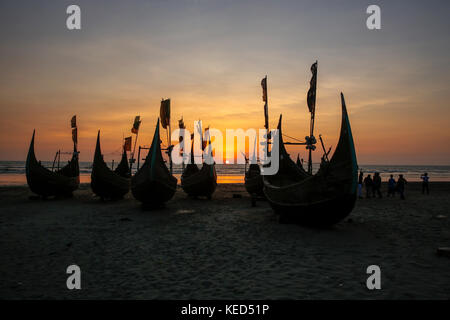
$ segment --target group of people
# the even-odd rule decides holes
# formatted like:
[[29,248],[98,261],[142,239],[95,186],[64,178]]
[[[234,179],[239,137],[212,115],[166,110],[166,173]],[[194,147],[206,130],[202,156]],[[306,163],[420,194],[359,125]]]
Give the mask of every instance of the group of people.
[[[377,197],[382,199],[381,186],[382,179],[378,172],[375,172],[373,177],[373,179],[369,173],[364,179],[363,171],[360,171],[358,183],[358,195],[361,200],[362,198],[362,190],[364,186],[366,193],[366,198]],[[398,180],[396,181],[391,173],[388,183],[387,197],[394,197],[397,192],[399,193],[401,199],[405,200],[405,189],[407,181],[403,176],[403,174],[399,174]],[[422,182],[422,194],[429,194],[429,177],[427,173],[425,173],[421,176]]]

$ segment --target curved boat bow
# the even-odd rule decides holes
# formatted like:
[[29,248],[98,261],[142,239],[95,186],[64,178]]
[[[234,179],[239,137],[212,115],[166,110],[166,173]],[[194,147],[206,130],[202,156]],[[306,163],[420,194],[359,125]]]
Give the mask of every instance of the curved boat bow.
[[103,199],[121,199],[130,190],[130,176],[128,163],[125,148],[123,151],[121,161],[118,166],[114,171],[109,168],[105,162],[101,153],[100,140],[100,130],[98,133],[94,158],[91,175],[91,188],[95,194]]
[[[335,224],[345,218],[353,209],[356,199],[357,175],[357,163],[355,149],[350,124],[344,98],[341,92],[342,112],[342,118],[339,142],[332,157],[329,162],[323,162],[318,172],[314,175],[303,174],[290,158],[285,149],[280,131],[280,170],[274,176],[264,176],[264,191],[273,209],[280,214],[281,221],[291,221],[313,226],[329,226]],[[281,129],[281,116],[280,118],[279,129]]]
[[52,171],[44,167],[36,158],[34,149],[35,133],[34,129],[26,161],[26,174],[27,182],[32,192],[44,197],[53,196],[71,196],[73,191],[77,189],[80,183],[79,174],[78,153],[75,146],[74,148],[74,152],[71,159],[66,166],[57,171]]
[[133,196],[138,200],[144,204],[154,207],[160,206],[172,198],[175,193],[177,184],[177,180],[170,172],[166,166],[162,156],[160,143],[159,118],[158,118],[152,143],[144,163],[138,170],[131,180],[131,188]]

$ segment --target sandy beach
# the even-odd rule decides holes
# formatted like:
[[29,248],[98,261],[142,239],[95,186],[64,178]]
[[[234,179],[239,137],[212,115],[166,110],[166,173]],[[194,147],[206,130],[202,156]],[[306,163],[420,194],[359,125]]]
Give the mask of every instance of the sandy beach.
[[[188,199],[180,189],[165,208],[155,211],[144,211],[129,193],[124,200],[115,202],[102,202],[93,196],[88,184],[83,184],[70,200],[29,200],[31,194],[27,187],[0,187],[0,250],[2,257],[0,268],[0,299],[450,299],[450,259],[436,255],[437,247],[450,247],[450,183],[432,183],[430,196],[421,195],[419,183],[409,183],[405,202],[398,198],[368,199],[359,200],[349,218],[329,230],[310,229],[295,225],[279,224],[267,202],[258,202],[254,208],[242,184],[220,184],[212,201]],[[81,267],[81,290],[67,290],[66,285],[66,267],[75,263]],[[381,290],[368,290],[366,286],[366,267],[375,264],[381,267]]]

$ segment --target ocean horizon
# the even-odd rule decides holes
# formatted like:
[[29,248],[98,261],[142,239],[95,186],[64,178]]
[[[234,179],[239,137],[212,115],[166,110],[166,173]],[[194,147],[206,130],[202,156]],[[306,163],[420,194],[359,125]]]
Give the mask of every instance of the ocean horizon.
[[[421,181],[420,176],[427,171],[431,181],[450,182],[450,165],[372,165],[360,164],[358,168],[366,174],[372,174],[378,171],[385,182],[392,173],[396,179],[399,174],[403,174],[407,181]],[[25,161],[0,161],[0,186],[15,186],[26,185],[25,166]],[[245,164],[217,164],[216,169],[218,177],[218,183],[244,183]],[[80,161],[80,179],[81,183],[90,183],[90,178],[92,162]],[[175,176],[180,179],[182,171],[181,165],[174,165],[173,170]],[[50,161],[41,161],[44,166],[51,169],[53,163]],[[317,171],[319,167],[319,163],[313,163],[313,172]],[[107,164],[111,167],[111,161]]]

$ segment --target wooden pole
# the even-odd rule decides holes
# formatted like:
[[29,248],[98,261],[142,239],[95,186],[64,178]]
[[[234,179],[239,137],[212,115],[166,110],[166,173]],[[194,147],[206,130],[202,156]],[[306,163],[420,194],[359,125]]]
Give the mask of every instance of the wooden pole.
[[[138,130],[136,134],[136,136],[135,140],[132,154],[130,160],[130,174],[132,174],[132,168],[133,164],[135,161],[134,157],[136,146],[137,143],[139,130]],[[138,162],[139,162],[139,154],[138,156]],[[138,167],[139,167],[139,163],[138,163]],[[140,150],[140,145],[139,148]]]
[[325,148],[323,140],[321,135],[319,135],[319,140],[320,138],[321,143],[324,153],[326,160],[329,161],[328,156],[328,154]]
[[267,75],[265,76],[266,80],[266,96],[265,107],[267,110],[267,122],[265,127],[267,132],[266,131],[267,136],[266,141],[266,160],[267,160],[269,153],[269,146],[271,137],[269,129],[269,121],[268,102],[268,88]]
[[[184,150],[186,138],[184,133],[182,143],[183,143],[181,151],[182,157],[182,173],[184,173],[185,167],[185,154]],[[180,130],[184,130],[186,129],[182,129]],[[185,134],[185,131],[184,132]]]
[[60,166],[60,155],[61,153],[59,149],[58,151],[58,161],[57,170],[59,170]]
[[[137,170],[139,170],[140,157],[141,147],[140,145],[139,147],[138,153],[137,166]],[[131,165],[130,167],[130,172],[131,170]]]
[[182,173],[184,172],[185,168],[185,157],[184,159],[185,155],[184,150],[185,137],[183,137],[183,148],[181,149],[182,161]]
[[168,130],[168,153],[169,159],[170,171],[171,175],[173,171],[172,154],[171,135],[171,128],[170,121],[169,119]]
[[[317,86],[318,63],[318,62],[316,59],[316,73],[315,86],[314,103],[314,108],[311,113],[310,128],[310,139],[312,139],[314,131],[315,113],[316,106]],[[311,174],[312,174],[312,149],[310,146],[309,150],[308,167],[308,173]]]
[[58,155],[58,150],[55,154],[54,160],[52,166],[52,170],[53,172],[54,168]]

